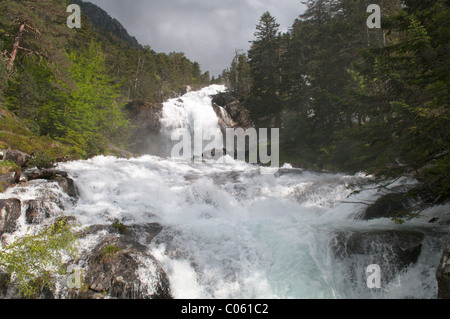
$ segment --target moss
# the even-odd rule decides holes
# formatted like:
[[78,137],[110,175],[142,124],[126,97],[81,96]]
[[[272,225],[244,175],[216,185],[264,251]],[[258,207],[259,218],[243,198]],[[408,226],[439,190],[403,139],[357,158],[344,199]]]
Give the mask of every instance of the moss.
[[122,251],[121,249],[115,246],[111,245],[109,246],[107,246],[102,252],[100,257],[100,261],[101,263],[105,263],[110,261],[114,259],[114,258],[118,253]]
[[127,226],[122,223],[117,219],[115,219],[112,225],[112,227],[116,229],[120,234],[124,234],[128,231]]
[[1,162],[0,163],[0,175],[6,174],[12,172],[18,172],[20,169],[20,167],[16,164],[14,162],[8,161],[3,161]]

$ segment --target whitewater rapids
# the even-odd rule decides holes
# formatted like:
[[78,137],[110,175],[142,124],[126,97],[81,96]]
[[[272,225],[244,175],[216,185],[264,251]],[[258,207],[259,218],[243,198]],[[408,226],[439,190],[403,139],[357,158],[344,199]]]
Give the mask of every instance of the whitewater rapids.
[[[83,226],[111,224],[117,218],[126,225],[157,223],[163,226],[163,230],[148,246],[148,250],[162,265],[169,277],[173,296],[182,299],[238,299],[371,298],[435,298],[437,291],[435,273],[440,258],[441,240],[437,233],[444,231],[427,222],[431,216],[440,214],[443,208],[435,208],[424,213],[422,217],[397,226],[389,219],[366,221],[355,218],[367,207],[362,203],[373,202],[380,195],[370,182],[370,176],[359,174],[352,176],[343,174],[315,173],[293,168],[287,163],[272,175],[262,174],[260,167],[237,161],[227,164],[206,159],[203,163],[182,162],[171,158],[147,155],[139,158],[127,159],[100,156],[86,161],[79,161],[60,164],[58,168],[67,171],[79,189],[80,197],[76,205],[67,205],[65,214],[74,216]],[[378,229],[417,230],[425,234],[421,255],[417,263],[398,275],[394,281],[378,290],[370,290],[361,283],[350,283],[343,275],[343,265],[333,256],[332,245],[337,233],[348,230],[369,231]],[[211,107],[211,94],[224,89],[218,85],[196,92],[192,92],[165,103],[163,123],[168,132],[176,127],[187,127],[196,120],[202,120],[206,128],[217,129],[217,117]],[[360,193],[348,199],[354,184],[359,185]]]
[[[433,227],[420,218],[399,226],[386,219],[367,222],[354,219],[366,206],[349,202],[371,202],[379,195],[368,182],[370,177],[360,174],[353,176],[341,174],[315,173],[292,168],[288,163],[273,175],[262,174],[258,166],[236,161],[230,165],[207,160],[202,164],[182,162],[169,158],[146,156],[128,160],[109,157],[98,157],[92,160],[62,164],[61,168],[69,172],[76,182],[82,195],[78,204],[71,213],[84,225],[106,224],[117,218],[126,224],[157,222],[165,228],[148,248],[163,266],[170,278],[172,292],[175,298],[351,298],[357,297],[408,298],[434,298],[438,287],[434,275],[440,257],[438,240],[432,235],[426,237],[419,261],[406,272],[400,275],[395,283],[378,291],[356,288],[341,275],[342,267],[333,256],[330,245],[338,232],[347,230],[402,229],[418,229],[433,234]],[[207,130],[219,130],[216,115],[212,108],[210,95],[224,90],[224,86],[212,86],[197,92],[191,92],[178,99],[172,99],[165,103],[162,122],[167,133],[181,126],[196,130],[192,123],[200,121]],[[366,190],[348,200],[351,184],[367,185]]]

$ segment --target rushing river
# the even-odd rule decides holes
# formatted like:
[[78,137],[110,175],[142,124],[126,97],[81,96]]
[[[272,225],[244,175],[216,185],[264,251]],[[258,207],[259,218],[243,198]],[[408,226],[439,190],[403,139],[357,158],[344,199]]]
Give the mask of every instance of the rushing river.
[[[74,215],[82,225],[110,224],[116,218],[128,225],[148,223],[160,223],[164,229],[147,248],[161,264],[169,277],[174,298],[404,298],[435,298],[437,290],[435,272],[439,261],[443,229],[428,222],[431,216],[439,214],[446,207],[430,209],[422,217],[397,226],[389,219],[366,221],[355,218],[367,207],[364,203],[374,201],[380,195],[370,181],[370,177],[363,174],[352,176],[343,174],[315,173],[293,168],[287,163],[273,174],[262,174],[260,167],[237,161],[225,164],[221,161],[206,160],[202,163],[183,162],[172,158],[148,155],[139,158],[123,159],[112,157],[97,157],[90,160],[60,164],[60,168],[68,172],[78,186],[80,198],[76,205],[67,205],[66,214]],[[416,263],[379,289],[368,289],[364,278],[349,279],[344,268],[348,265],[334,257],[333,246],[338,234],[347,231],[371,231],[379,229],[415,230],[425,234],[421,255]],[[206,121],[204,125],[214,128],[217,123],[209,95],[224,87],[213,86],[198,92],[191,92],[179,99],[170,100],[165,105],[163,123],[167,131],[179,127],[186,127],[195,120]],[[347,198],[352,192],[351,185],[359,185],[360,194]]]

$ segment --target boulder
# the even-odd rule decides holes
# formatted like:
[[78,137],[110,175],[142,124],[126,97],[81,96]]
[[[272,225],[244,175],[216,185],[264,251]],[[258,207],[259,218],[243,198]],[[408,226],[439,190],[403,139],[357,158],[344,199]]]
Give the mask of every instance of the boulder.
[[407,192],[402,192],[398,193],[392,193],[385,195],[381,197],[373,204],[368,207],[359,218],[365,220],[370,220],[382,218],[400,218],[404,217],[413,212],[414,208],[417,204],[419,200],[418,198],[412,198],[408,196]]
[[401,272],[405,270],[411,265],[416,263],[422,251],[422,244],[424,237],[423,233],[407,231],[389,230],[385,231],[349,232],[344,232],[337,234],[336,239],[333,245],[333,254],[343,267],[344,275],[348,282],[352,282],[355,286],[364,287],[367,278],[366,273],[367,267],[374,264],[380,266],[382,275],[382,286],[388,284]]
[[23,205],[27,208],[25,210],[25,214],[26,222],[29,224],[39,224],[43,219],[50,218],[51,214],[51,212],[48,208],[44,203],[43,201],[37,200],[27,200],[29,201],[24,201]]
[[11,172],[6,174],[0,175],[0,188],[3,190],[18,183],[19,181],[19,177],[20,175],[15,172]]
[[60,177],[61,176],[54,178],[53,181],[57,182],[60,187],[61,187],[62,191],[72,198],[75,199],[79,198],[79,192],[77,187],[74,181],[70,178]]
[[450,236],[449,236],[444,247],[443,255],[440,261],[436,275],[437,280],[439,289],[438,290],[438,299],[450,299]]
[[20,151],[16,150],[8,150],[6,153],[5,159],[6,161],[10,161],[15,163],[19,166],[22,167],[27,163],[30,158],[30,155]]
[[18,220],[21,215],[21,204],[20,200],[16,199],[0,199],[0,236],[5,233],[14,231],[16,225],[16,221]]
[[238,126],[245,129],[250,128],[255,126],[250,117],[250,113],[248,110],[238,98],[235,93],[231,92],[223,92],[216,95],[212,96],[212,103],[218,106],[223,107],[232,120],[232,121],[236,123],[234,126]]
[[157,260],[149,254],[145,245],[151,242],[156,235],[163,229],[159,224],[149,224],[125,226],[116,220],[112,225],[97,225],[90,227],[83,236],[102,234],[100,242],[91,252],[88,256],[83,257],[82,264],[87,265],[84,277],[84,284],[81,290],[70,290],[69,297],[73,299],[101,299],[105,298],[128,299],[172,299],[169,280],[163,269]]
[[69,196],[75,199],[79,198],[79,192],[77,187],[73,179],[69,178],[67,172],[55,169],[44,169],[42,170],[35,168],[25,170],[22,174],[22,178],[24,181],[43,180],[53,181],[59,184],[62,190]]
[[33,168],[29,169],[26,169],[22,174],[27,181],[37,180],[39,179],[48,180],[52,180],[58,177],[68,178],[68,176],[67,172],[55,169],[45,169],[41,170],[37,168]]

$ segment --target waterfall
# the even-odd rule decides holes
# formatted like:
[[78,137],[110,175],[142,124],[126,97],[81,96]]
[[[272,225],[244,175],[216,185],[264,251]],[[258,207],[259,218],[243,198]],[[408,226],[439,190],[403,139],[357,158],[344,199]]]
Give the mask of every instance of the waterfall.
[[[59,164],[58,168],[67,172],[76,183],[80,196],[77,204],[65,203],[65,214],[73,215],[82,226],[106,225],[117,219],[126,225],[156,223],[162,226],[162,230],[146,247],[162,266],[169,277],[172,293],[175,298],[233,298],[432,298],[436,297],[437,285],[434,273],[439,262],[442,245],[441,234],[446,230],[428,222],[431,216],[438,215],[449,207],[436,207],[425,212],[421,217],[396,226],[389,218],[367,221],[356,218],[366,208],[366,204],[380,197],[370,177],[362,173],[353,175],[312,172],[294,168],[286,163],[276,174],[264,175],[258,166],[238,161],[225,164],[206,160],[201,163],[183,162],[170,158],[147,155],[138,158],[126,159],[101,156],[92,159]],[[195,134],[194,122],[201,122],[203,130],[220,130],[216,114],[211,106],[210,95],[225,89],[218,85],[165,102],[162,121],[166,134],[177,128],[188,128]],[[389,254],[399,247],[415,251],[417,236],[420,240],[419,255],[415,263],[401,269],[389,265],[397,261]],[[383,274],[381,288],[373,289],[367,286],[366,268],[372,263],[379,263]],[[37,183],[1,193],[2,199],[12,195],[27,200],[41,186]],[[398,238],[398,232],[415,233],[407,238],[409,247],[405,247],[385,238]],[[370,234],[368,247],[359,247],[361,234]],[[84,244],[87,250],[97,238],[92,237]],[[353,190],[351,185],[357,185],[359,192],[348,199]],[[64,200],[63,195],[57,192],[55,196]],[[411,182],[403,179],[397,185]]]

